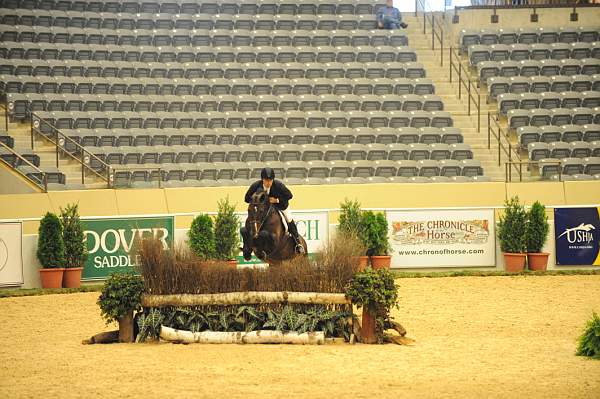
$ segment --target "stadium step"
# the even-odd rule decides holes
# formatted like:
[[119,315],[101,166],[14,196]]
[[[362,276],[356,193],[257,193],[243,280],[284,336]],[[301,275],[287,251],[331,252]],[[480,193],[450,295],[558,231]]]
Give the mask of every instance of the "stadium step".
[[[458,82],[455,75],[450,83],[450,71],[446,54],[444,60],[444,65],[440,65],[440,51],[431,49],[431,32],[423,34],[422,28],[415,30],[407,30],[407,34],[411,48],[415,48],[418,62],[422,63],[426,71],[427,78],[432,80],[436,88],[436,95],[441,96],[444,102],[445,110],[451,113],[454,121],[454,126],[461,129],[466,144],[471,144],[475,159],[480,161],[484,170],[484,175],[488,176],[492,181],[505,181],[504,165],[498,166],[497,147],[492,144],[488,147],[487,112],[495,110],[494,104],[486,104],[485,97],[481,91],[480,106],[481,110],[480,128],[478,132],[477,112],[476,108],[472,103],[470,116],[468,105],[468,90],[462,90],[461,98],[458,97]],[[422,24],[422,20],[418,22],[412,14],[403,19],[410,25]],[[472,87],[472,95],[475,96],[475,87]]]

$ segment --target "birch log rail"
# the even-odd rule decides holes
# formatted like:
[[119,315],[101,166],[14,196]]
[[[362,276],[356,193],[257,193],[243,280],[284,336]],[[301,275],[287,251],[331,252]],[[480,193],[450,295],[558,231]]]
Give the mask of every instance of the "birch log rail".
[[217,305],[263,304],[272,303],[280,303],[301,304],[350,305],[351,301],[342,293],[295,292],[273,292],[250,291],[246,292],[234,292],[210,294],[182,294],[154,295],[144,294],[142,297],[142,306],[147,307],[188,306]]
[[168,342],[185,343],[226,344],[289,344],[312,345],[321,345],[325,343],[325,336],[324,332],[314,332],[302,333],[265,330],[260,331],[240,332],[216,332],[212,331],[198,332],[194,332],[174,329],[161,325],[160,338]]

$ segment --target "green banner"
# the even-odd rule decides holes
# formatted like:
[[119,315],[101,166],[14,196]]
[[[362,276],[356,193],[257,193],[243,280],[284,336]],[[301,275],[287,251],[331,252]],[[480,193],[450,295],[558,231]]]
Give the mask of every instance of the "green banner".
[[154,237],[162,241],[164,248],[171,248],[174,240],[174,216],[160,217],[111,218],[95,219],[82,219],[86,244],[89,254],[83,270],[82,279],[86,280],[105,279],[114,272],[133,272],[137,262],[137,257],[133,252],[133,248],[136,238],[145,238]]

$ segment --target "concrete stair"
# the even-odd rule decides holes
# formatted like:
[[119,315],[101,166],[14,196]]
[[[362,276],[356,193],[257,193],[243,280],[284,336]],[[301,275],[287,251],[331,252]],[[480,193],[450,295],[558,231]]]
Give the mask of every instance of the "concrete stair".
[[[55,147],[46,139],[39,137],[34,138],[34,150],[31,149],[31,135],[29,123],[9,123],[8,133],[15,140],[15,151],[19,153],[29,153],[33,152],[39,156],[40,160],[40,168],[51,167],[56,167],[56,156]],[[80,185],[82,180],[81,175],[81,164],[69,157],[63,156],[59,156],[59,169],[65,176],[67,185],[72,184]],[[92,173],[85,171],[85,188],[107,188],[106,182]]]
[[417,61],[425,67],[427,78],[432,80],[436,89],[436,94],[443,99],[445,110],[451,114],[454,121],[454,126],[461,129],[466,143],[471,145],[475,159],[480,161],[484,170],[484,175],[488,176],[492,181],[505,181],[504,165],[498,166],[497,145],[494,144],[492,135],[491,148],[488,149],[488,129],[487,118],[488,111],[496,112],[496,104],[486,104],[486,94],[482,90],[480,102],[481,106],[480,128],[478,132],[477,110],[472,103],[470,116],[468,112],[468,92],[463,86],[461,98],[458,98],[458,80],[457,75],[453,70],[453,81],[450,83],[450,66],[448,58],[449,51],[447,46],[450,42],[449,38],[445,38],[443,64],[440,66],[440,51],[437,47],[438,43],[436,38],[436,50],[431,49],[432,41],[430,27],[428,23],[426,34],[423,34],[423,21],[420,15],[417,19],[413,14],[403,14],[403,19],[409,26],[406,32],[409,42],[409,46],[414,49],[417,54]]

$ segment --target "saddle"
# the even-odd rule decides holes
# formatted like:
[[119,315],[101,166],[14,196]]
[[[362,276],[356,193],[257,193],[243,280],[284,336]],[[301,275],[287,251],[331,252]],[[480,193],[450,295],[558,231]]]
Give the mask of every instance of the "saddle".
[[283,225],[284,225],[284,229],[285,235],[288,235],[289,233],[288,227],[288,223],[284,214],[281,210],[277,209],[277,211],[279,214],[281,218]]

